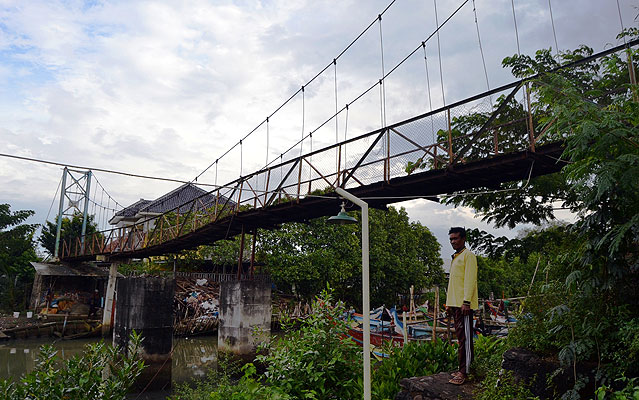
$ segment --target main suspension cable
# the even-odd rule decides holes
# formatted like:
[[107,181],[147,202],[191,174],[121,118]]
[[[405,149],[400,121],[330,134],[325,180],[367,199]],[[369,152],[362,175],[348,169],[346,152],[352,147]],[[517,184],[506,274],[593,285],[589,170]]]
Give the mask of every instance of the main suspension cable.
[[[457,8],[456,10],[451,13],[443,23],[436,28],[423,42],[427,42],[435,36],[439,31],[442,28],[471,0],[464,0]],[[383,80],[390,75],[402,65],[422,47],[421,43],[407,55],[389,71],[385,73]],[[338,114],[346,110],[347,106],[351,105],[359,100],[380,84],[376,82],[357,96],[350,102],[341,109],[339,110]],[[309,133],[309,135],[317,131],[323,127],[334,118],[338,115],[333,115],[327,119]],[[286,154],[296,147],[300,143],[299,141],[292,145],[281,154]],[[308,135],[302,137],[302,140],[307,139]]]
[[61,177],[56,189],[53,199],[46,217],[45,220],[48,221],[52,208],[55,202],[56,197],[57,199],[58,191],[59,191],[62,184],[62,177]]
[[[333,59],[337,60],[346,52],[374,25],[378,18],[375,18],[372,22]],[[241,140],[245,140],[262,126],[267,120],[262,120],[259,124],[241,138],[240,142],[237,142],[222,154],[217,160],[221,159],[224,157],[240,144]],[[268,117],[272,117],[285,106],[303,90],[299,89],[294,93],[271,113]],[[302,88],[313,82],[327,70],[333,63],[332,61],[308,81]],[[208,166],[194,178],[191,182],[195,181],[212,167],[214,163],[212,163]],[[378,15],[383,15],[395,2],[397,0],[392,0],[384,10]]]

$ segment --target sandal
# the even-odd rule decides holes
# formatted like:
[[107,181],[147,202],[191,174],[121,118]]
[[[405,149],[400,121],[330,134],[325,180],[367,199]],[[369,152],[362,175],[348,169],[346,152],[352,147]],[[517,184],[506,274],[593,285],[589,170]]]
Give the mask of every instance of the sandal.
[[456,385],[462,385],[465,381],[465,376],[461,373],[457,375],[453,375],[453,378],[448,381],[448,383]]
[[452,376],[454,377],[463,375],[462,372],[458,371],[455,371],[451,373],[451,377]]

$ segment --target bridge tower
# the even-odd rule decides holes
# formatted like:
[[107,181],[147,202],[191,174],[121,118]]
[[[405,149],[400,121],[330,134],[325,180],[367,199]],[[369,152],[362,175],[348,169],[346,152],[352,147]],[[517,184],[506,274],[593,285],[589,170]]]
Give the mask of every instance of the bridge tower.
[[[86,171],[72,170],[67,167],[64,167],[61,185],[60,199],[57,222],[56,236],[54,254],[55,259],[59,259],[59,252],[62,220],[65,215],[73,218],[74,215],[81,213],[83,217],[82,229],[81,234],[82,250],[84,250],[84,236],[86,232],[86,226],[88,218],[88,209],[90,198],[89,198],[92,174],[91,170]],[[70,181],[67,185],[67,177]]]

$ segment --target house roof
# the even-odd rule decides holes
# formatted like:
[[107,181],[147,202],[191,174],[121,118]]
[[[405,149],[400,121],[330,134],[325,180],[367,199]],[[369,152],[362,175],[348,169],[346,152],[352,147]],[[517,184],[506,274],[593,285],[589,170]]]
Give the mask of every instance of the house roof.
[[[213,207],[216,202],[216,196],[202,189],[191,183],[187,183],[162,196],[157,199],[152,201],[142,199],[115,214],[109,221],[110,224],[114,225],[126,218],[133,218],[137,219],[142,218],[146,215],[157,215],[172,211],[177,211],[179,206],[179,212],[184,213],[190,211],[194,201],[196,203],[194,209],[199,210],[207,209]],[[219,203],[223,204],[227,201],[226,197],[220,195]],[[232,206],[236,203],[229,199],[228,204]]]
[[[68,276],[91,277],[103,277],[107,278],[109,275],[109,271],[103,268],[100,268],[90,264],[86,263],[79,264],[72,267],[67,265],[45,263],[31,262],[31,264],[35,269],[37,274],[44,276]],[[118,276],[124,276],[118,273]]]
[[114,214],[112,218],[109,221],[110,224],[116,224],[123,219],[135,217],[139,210],[147,205],[153,201],[150,200],[140,199],[140,200]]
[[215,204],[215,196],[200,188],[192,184],[187,183],[162,196],[143,207],[138,211],[141,213],[147,213],[160,214],[174,210],[179,206],[179,212],[188,212],[191,208],[194,200],[196,203],[195,207],[199,210],[208,208]]

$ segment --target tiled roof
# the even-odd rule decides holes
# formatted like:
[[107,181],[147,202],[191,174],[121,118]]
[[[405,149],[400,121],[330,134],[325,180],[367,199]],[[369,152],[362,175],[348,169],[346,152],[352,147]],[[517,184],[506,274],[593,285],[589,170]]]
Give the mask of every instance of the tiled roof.
[[[185,184],[151,202],[139,210],[140,213],[150,213],[159,214],[171,211],[175,211],[179,205],[179,213],[189,212],[195,200],[195,209],[200,210],[209,208],[215,205],[216,196],[192,184]],[[220,202],[225,202],[227,198],[221,197]]]
[[147,205],[153,201],[150,200],[140,199],[140,200],[125,208],[116,213],[113,217],[121,217],[125,218],[129,217],[133,217],[137,214],[139,210]]

